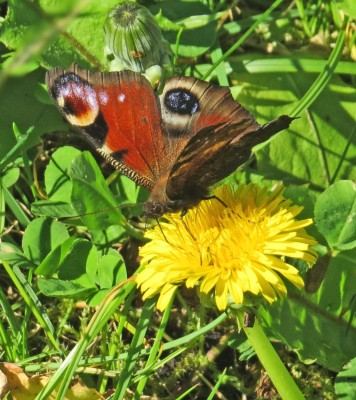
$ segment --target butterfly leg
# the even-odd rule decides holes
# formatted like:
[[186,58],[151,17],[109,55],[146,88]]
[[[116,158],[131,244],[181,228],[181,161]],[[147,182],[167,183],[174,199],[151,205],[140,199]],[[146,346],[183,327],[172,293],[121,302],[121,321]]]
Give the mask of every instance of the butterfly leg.
[[185,222],[183,218],[184,216],[187,212],[187,210],[183,210],[181,213],[180,217],[181,221],[184,226],[186,230],[194,241],[196,242],[196,239],[192,232],[191,232],[189,228]]
[[158,219],[156,219],[157,223],[158,226],[162,234],[162,235],[167,243],[169,243],[169,242],[166,236],[165,235],[161,225]]
[[221,199],[217,196],[215,195],[210,195],[212,196],[207,196],[202,198],[202,200],[210,200],[214,199],[216,200],[225,207],[228,208],[228,205]]

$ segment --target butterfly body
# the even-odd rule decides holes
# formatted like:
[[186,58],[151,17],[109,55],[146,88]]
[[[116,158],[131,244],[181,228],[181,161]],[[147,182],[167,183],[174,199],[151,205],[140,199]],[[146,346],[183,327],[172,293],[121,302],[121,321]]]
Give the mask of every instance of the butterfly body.
[[46,82],[52,99],[70,124],[80,129],[87,139],[114,167],[137,183],[151,191],[151,195],[144,207],[146,216],[158,217],[168,211],[187,210],[209,194],[209,187],[231,173],[250,157],[252,147],[266,140],[279,131],[288,127],[293,118],[283,116],[263,126],[259,125],[241,105],[233,100],[229,90],[191,77],[173,77],[167,81],[161,95],[157,96],[148,81],[138,73],[127,71],[105,73],[89,72],[74,65],[67,70],[56,68],[47,73]]

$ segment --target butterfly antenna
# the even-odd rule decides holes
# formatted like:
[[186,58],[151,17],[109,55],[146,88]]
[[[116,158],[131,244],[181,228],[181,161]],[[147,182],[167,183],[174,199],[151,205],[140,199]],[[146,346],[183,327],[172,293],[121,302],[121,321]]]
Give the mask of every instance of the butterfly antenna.
[[226,208],[228,208],[228,206],[222,199],[215,195],[210,195],[212,196],[206,196],[201,199],[204,200],[212,200],[212,199],[216,200],[222,205]]
[[111,207],[95,211],[79,214],[73,216],[63,217],[58,217],[57,220],[60,221],[65,221],[77,218],[81,218],[86,216],[93,215],[110,211],[117,210],[119,209],[120,210],[124,208],[132,208],[138,205],[138,203],[134,203],[136,204],[132,204],[120,205]]

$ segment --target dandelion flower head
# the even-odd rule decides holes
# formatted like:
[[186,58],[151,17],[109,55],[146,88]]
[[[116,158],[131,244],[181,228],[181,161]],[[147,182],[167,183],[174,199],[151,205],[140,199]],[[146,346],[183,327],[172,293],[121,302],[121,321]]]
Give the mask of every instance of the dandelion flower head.
[[137,276],[136,281],[142,292],[144,299],[160,294],[157,305],[158,310],[164,310],[175,291],[179,286],[184,284],[189,288],[197,287],[201,294],[211,296],[219,310],[225,310],[230,303],[244,304],[244,300],[251,294],[272,302],[288,293],[283,278],[298,288],[302,288],[304,283],[297,269],[286,260],[293,258],[303,260],[308,264],[316,262],[316,252],[309,247],[317,243],[304,229],[313,222],[310,218],[298,221],[294,218],[304,209],[283,197],[283,187],[280,186],[271,191],[251,183],[234,188],[228,185],[221,186],[214,193],[217,198],[203,201],[197,206],[187,212],[183,217],[178,213],[165,215],[166,221],[147,231],[145,236],[152,240],[143,246],[140,251],[144,268]]

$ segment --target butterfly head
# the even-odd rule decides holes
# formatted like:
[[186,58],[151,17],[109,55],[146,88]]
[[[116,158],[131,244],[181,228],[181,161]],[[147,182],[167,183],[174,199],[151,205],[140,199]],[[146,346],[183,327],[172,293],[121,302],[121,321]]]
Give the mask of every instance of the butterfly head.
[[157,219],[162,216],[166,213],[173,212],[181,212],[183,215],[189,209],[195,205],[200,201],[198,200],[188,199],[172,201],[172,200],[165,201],[161,200],[157,200],[149,199],[144,205],[144,211],[143,216],[150,218]]
[[203,197],[190,195],[189,193],[184,195],[182,194],[181,198],[172,200],[168,198],[166,194],[162,196],[157,196],[153,192],[144,205],[144,212],[143,214],[145,217],[157,219],[166,213],[175,212],[181,212],[184,214],[189,209],[198,204]]
[[161,202],[155,202],[151,201],[150,203],[149,201],[145,203],[144,208],[144,216],[149,218],[153,218],[156,219],[160,217],[165,213],[169,211],[170,211],[168,206],[167,203]]

